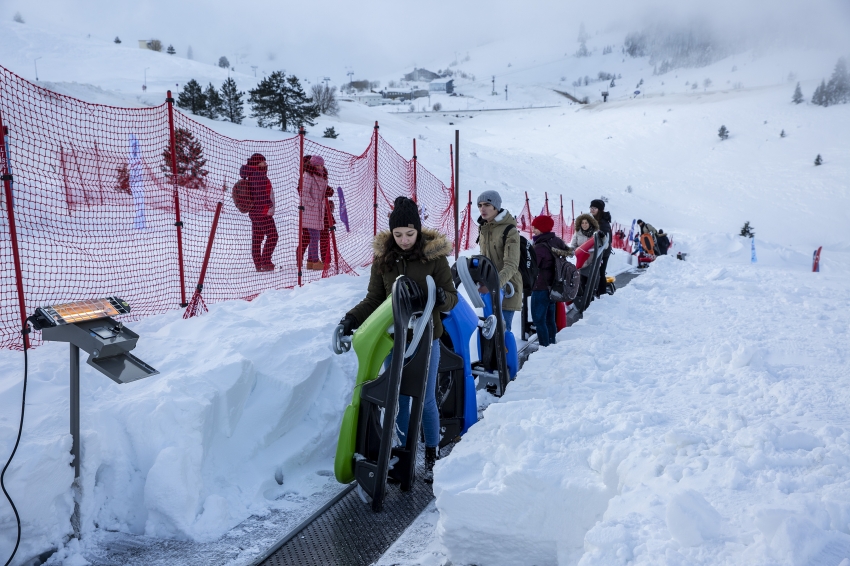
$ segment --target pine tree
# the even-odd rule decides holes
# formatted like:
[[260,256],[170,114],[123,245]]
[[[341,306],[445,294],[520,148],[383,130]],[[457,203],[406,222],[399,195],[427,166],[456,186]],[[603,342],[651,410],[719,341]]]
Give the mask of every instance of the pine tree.
[[116,179],[117,183],[115,189],[118,192],[129,194],[131,194],[129,165],[127,163],[123,163],[116,169]]
[[825,94],[828,104],[832,104],[847,103],[850,99],[850,74],[849,76],[846,62],[844,58],[840,58],[837,62],[833,73],[826,88]]
[[23,24],[25,23],[25,21],[20,13],[21,12],[16,12],[13,17],[13,21]]
[[725,125],[722,125],[719,130],[718,132],[718,136],[719,136],[721,140],[726,140],[729,136],[729,132]]
[[817,86],[814,92],[811,99],[811,103],[817,105],[823,105],[823,93],[825,89],[825,82],[822,82],[821,85]]
[[228,60],[225,56],[221,56],[218,62],[218,66],[221,68],[229,68],[230,64]]
[[169,45],[166,51],[169,55],[174,55],[176,52],[175,47],[174,49],[173,45]]
[[276,71],[264,78],[255,89],[249,90],[249,102],[252,108],[252,116],[257,118],[258,125],[262,127],[279,127],[283,131],[303,125],[314,125],[313,119],[319,116],[319,112],[306,96],[296,76],[292,75],[287,78],[282,72]]
[[193,50],[191,46],[192,45],[189,45],[187,51],[187,59],[192,60],[193,58]]
[[326,128],[323,135],[324,138],[330,138],[335,139],[339,136],[338,135],[335,131],[335,129],[333,126]]
[[818,154],[815,159],[814,164],[817,166],[821,165],[823,162],[822,158],[820,154]]
[[117,35],[114,40],[114,43],[119,44],[123,43]]
[[799,104],[803,102],[804,100],[801,90],[800,83],[798,82],[795,89],[792,99],[792,100],[795,104]]
[[195,79],[191,79],[184,87],[178,97],[177,102],[178,107],[188,110],[194,114],[203,116],[206,115],[206,105],[207,107],[206,97],[200,85]]
[[[200,189],[205,188],[205,178],[209,173],[204,167],[206,163],[201,145],[190,131],[179,127],[175,132],[175,140],[177,171],[176,184],[192,189]],[[161,168],[170,182],[172,178],[171,153],[170,145],[162,153],[163,161]]]
[[755,234],[754,232],[754,228],[751,226],[749,221],[746,221],[741,230],[739,234],[741,236],[750,238],[754,238]]
[[234,123],[241,124],[244,118],[244,114],[243,109],[244,103],[242,99],[244,92],[239,91],[234,78],[228,78],[223,84],[221,90],[222,108],[221,113],[223,118]]
[[787,137],[786,136],[786,134],[783,128],[780,133],[780,137],[783,138]]
[[204,96],[206,100],[205,116],[211,119],[217,119],[223,112],[223,108],[224,102],[217,89],[210,83],[204,92]]

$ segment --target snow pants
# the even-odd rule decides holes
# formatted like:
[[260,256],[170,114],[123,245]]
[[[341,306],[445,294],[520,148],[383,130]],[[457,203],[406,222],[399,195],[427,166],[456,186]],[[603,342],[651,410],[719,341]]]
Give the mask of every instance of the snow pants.
[[278,241],[278,234],[274,220],[270,215],[254,216],[250,216],[252,224],[252,254],[253,260],[257,269],[271,264],[271,258]]

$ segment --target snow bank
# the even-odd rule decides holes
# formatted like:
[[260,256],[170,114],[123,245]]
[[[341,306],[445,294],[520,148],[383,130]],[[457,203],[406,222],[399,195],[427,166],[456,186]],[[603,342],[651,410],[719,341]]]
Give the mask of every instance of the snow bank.
[[[208,315],[185,321],[179,311],[130,324],[141,337],[135,353],[162,373],[156,376],[120,387],[82,363],[82,527],[84,534],[96,529],[202,541],[215,539],[250,515],[287,506],[284,495],[316,492],[327,479],[314,472],[331,468],[341,412],[349,399],[356,362],[353,356],[336,357],[330,349],[330,334],[341,313],[364,293],[365,277],[338,277],[299,289],[264,293],[251,303],[236,301],[212,306]],[[27,416],[20,450],[7,475],[7,485],[23,517],[24,536],[19,560],[60,544],[69,532],[73,501],[68,410],[68,346],[54,343],[31,351]],[[17,425],[22,353],[1,351],[0,362],[4,388],[0,393],[0,452],[8,454]],[[7,504],[0,507],[0,555],[8,555],[14,542],[14,518]]]
[[436,531],[453,564],[680,564],[805,564],[820,557],[850,557],[850,427],[846,409],[850,398],[850,375],[847,371],[850,318],[850,292],[846,272],[813,274],[778,254],[766,253],[778,267],[743,263],[745,251],[723,246],[719,237],[703,242],[682,242],[687,249],[724,249],[710,259],[681,262],[661,256],[646,273],[613,296],[594,303],[583,322],[558,334],[559,344],[534,354],[502,399],[490,407],[449,456],[436,465],[435,491],[440,518]]

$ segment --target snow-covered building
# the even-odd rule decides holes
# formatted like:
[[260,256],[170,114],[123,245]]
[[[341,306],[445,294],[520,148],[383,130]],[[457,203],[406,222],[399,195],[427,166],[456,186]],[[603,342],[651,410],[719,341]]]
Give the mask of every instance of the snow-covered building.
[[429,88],[430,92],[444,92],[450,94],[454,92],[453,79],[440,79],[429,82]]
[[350,96],[357,102],[364,104],[368,106],[376,106],[384,104],[384,98],[382,94],[373,92],[366,93],[357,93]]
[[410,82],[426,82],[441,78],[439,74],[432,72],[426,69],[415,68],[412,72],[404,75],[404,80]]

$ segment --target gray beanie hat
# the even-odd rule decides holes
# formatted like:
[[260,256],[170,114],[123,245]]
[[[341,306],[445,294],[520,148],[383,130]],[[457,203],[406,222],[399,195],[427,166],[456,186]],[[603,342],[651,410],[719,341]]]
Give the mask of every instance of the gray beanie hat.
[[497,210],[501,210],[502,199],[498,192],[494,190],[486,190],[479,195],[477,202],[479,204],[483,202],[489,203]]

